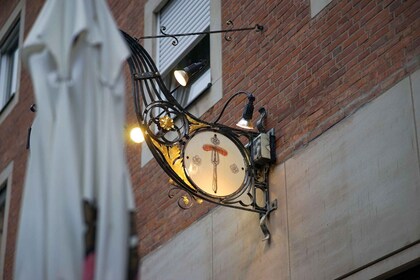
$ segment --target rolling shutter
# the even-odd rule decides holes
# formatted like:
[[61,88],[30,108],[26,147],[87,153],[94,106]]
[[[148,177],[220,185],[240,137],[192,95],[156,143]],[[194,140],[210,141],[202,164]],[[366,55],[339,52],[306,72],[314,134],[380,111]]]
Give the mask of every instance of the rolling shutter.
[[[165,33],[174,34],[179,33],[202,32],[209,28],[210,22],[210,0],[171,0],[160,12],[158,18],[158,31],[160,34],[160,27],[165,25],[166,29]],[[164,74],[176,64],[179,58],[187,52],[197,43],[199,36],[192,36],[178,37],[179,42],[177,46],[172,45],[173,38],[158,38],[158,67],[161,73]]]

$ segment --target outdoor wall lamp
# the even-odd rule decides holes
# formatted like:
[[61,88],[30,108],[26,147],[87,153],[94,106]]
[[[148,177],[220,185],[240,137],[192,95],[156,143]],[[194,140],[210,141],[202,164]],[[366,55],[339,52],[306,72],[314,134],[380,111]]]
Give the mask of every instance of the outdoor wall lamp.
[[[218,123],[225,110],[231,101],[239,95],[246,95],[248,100],[248,102],[245,107],[243,112],[242,117],[238,123],[235,125],[237,126],[244,129],[250,130],[254,128],[252,122],[252,120],[254,108],[253,102],[255,101],[255,96],[250,93],[243,91],[239,91],[229,98],[218,117],[214,122],[214,123]],[[266,117],[266,114],[263,116]]]
[[208,63],[204,60],[197,62],[190,65],[186,67],[181,70],[175,70],[174,72],[174,76],[180,85],[185,86],[187,85],[190,78],[202,70],[207,64]]
[[241,128],[246,129],[252,129],[254,128],[252,122],[253,111],[254,109],[253,103],[255,99],[256,98],[252,95],[248,97],[248,102],[245,108],[241,119],[236,125]]
[[130,130],[130,138],[133,142],[137,143],[141,143],[144,142],[144,137],[143,133],[139,127],[135,127]]
[[270,213],[277,208],[277,200],[270,199],[268,178],[270,167],[275,161],[275,138],[273,129],[266,131],[264,124],[267,114],[263,108],[259,109],[260,115],[257,125],[258,131],[239,129],[231,127],[218,123],[226,108],[233,99],[241,95],[247,95],[248,101],[243,116],[249,126],[254,107],[253,103],[255,98],[252,94],[242,91],[235,94],[227,101],[217,119],[213,122],[207,122],[196,117],[183,108],[172,95],[164,83],[158,69],[150,56],[137,40],[122,31],[132,53],[131,57],[127,60],[132,77],[132,86],[136,115],[146,143],[157,162],[170,178],[172,187],[167,193],[172,198],[174,187],[187,193],[179,198],[178,203],[184,209],[189,208],[193,201],[199,203],[203,200],[223,206],[254,212],[260,214],[260,226],[263,232],[265,241],[271,237],[266,222]]

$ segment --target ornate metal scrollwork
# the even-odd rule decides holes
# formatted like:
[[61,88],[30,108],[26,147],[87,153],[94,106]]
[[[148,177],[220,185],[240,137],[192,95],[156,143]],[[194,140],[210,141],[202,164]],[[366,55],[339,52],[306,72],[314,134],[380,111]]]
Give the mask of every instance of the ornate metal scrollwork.
[[231,41],[232,39],[232,37],[227,34],[229,33],[226,33],[233,29],[233,22],[230,20],[229,20],[225,23],[229,26],[231,26],[227,31],[224,36],[224,39],[227,41]]
[[191,208],[194,204],[195,201],[198,204],[202,204],[203,200],[187,192],[181,188],[177,186],[173,186],[168,192],[168,197],[172,199],[173,198],[175,197],[175,193],[180,191],[184,193],[182,196],[178,197],[177,203],[180,208],[184,210]]
[[[196,202],[203,200],[220,205],[257,213],[260,215],[260,225],[266,239],[270,238],[266,221],[269,213],[278,207],[275,199],[272,203],[269,196],[268,175],[270,160],[262,159],[254,160],[255,155],[260,149],[261,135],[265,135],[264,141],[271,140],[275,137],[265,132],[265,128],[260,125],[260,132],[246,131],[226,126],[218,123],[219,118],[214,122],[210,123],[202,120],[192,115],[181,106],[166,87],[151,57],[136,39],[122,32],[132,52],[131,57],[127,60],[132,76],[132,90],[136,114],[141,129],[146,132],[144,136],[147,144],[157,162],[173,181],[173,186],[186,192],[178,200],[178,205],[184,209],[188,209]],[[226,196],[216,196],[204,191],[192,181],[190,176],[186,172],[187,168],[184,161],[184,151],[188,142],[203,131],[212,131],[226,137],[240,150],[244,160],[243,182],[238,189]],[[174,197],[175,187],[169,190],[168,197]],[[213,147],[204,147],[210,149],[208,154],[216,154],[212,149],[219,145],[214,144]],[[217,156],[214,160],[214,166],[217,165]]]
[[179,42],[178,38],[174,35],[168,34],[164,31],[166,31],[166,27],[165,26],[161,26],[160,31],[165,37],[169,37],[173,38],[172,44],[173,46],[177,46]]
[[188,120],[184,114],[176,107],[170,103],[166,101],[156,101],[145,108],[143,115],[143,119],[147,129],[147,134],[151,137],[158,142],[162,144],[174,144],[178,142],[188,134],[189,130]]

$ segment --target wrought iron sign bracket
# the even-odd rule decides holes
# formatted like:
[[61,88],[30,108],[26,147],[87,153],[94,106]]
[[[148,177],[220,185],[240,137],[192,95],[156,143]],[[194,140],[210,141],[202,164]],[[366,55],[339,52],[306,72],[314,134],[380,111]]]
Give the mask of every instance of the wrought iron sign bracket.
[[256,24],[254,26],[241,28],[234,28],[233,21],[229,20],[226,23],[226,25],[231,28],[219,30],[212,30],[200,32],[179,33],[171,34],[166,32],[167,28],[165,26],[161,26],[160,29],[161,35],[152,35],[140,37],[136,37],[135,40],[138,41],[141,39],[145,39],[168,38],[173,38],[172,45],[177,46],[179,42],[178,37],[190,36],[199,35],[206,35],[220,33],[225,33],[224,39],[231,42],[232,38],[228,33],[250,31],[255,30],[255,32],[263,33],[264,29],[264,25]]
[[231,127],[218,123],[223,111],[234,97],[241,95],[246,95],[251,103],[247,104],[247,109],[253,108],[252,102],[256,99],[248,92],[239,92],[230,98],[216,121],[212,122],[207,122],[194,116],[178,103],[164,83],[155,64],[150,56],[137,40],[122,31],[133,55],[127,60],[132,76],[132,91],[137,119],[145,140],[153,156],[160,166],[170,178],[172,187],[167,195],[174,198],[176,187],[186,193],[178,199],[178,205],[184,209],[190,208],[193,202],[199,203],[205,201],[232,208],[258,213],[260,217],[260,226],[266,240],[270,239],[270,232],[267,225],[267,221],[271,212],[277,209],[277,200],[271,200],[269,190],[269,175],[270,167],[275,161],[275,140],[274,129],[266,131],[264,123],[268,113],[262,107],[259,111],[261,115],[257,124],[258,131],[240,129]]
[[136,80],[140,80],[156,78],[160,76],[160,73],[158,72],[147,72],[143,73],[134,73],[132,74],[134,79]]

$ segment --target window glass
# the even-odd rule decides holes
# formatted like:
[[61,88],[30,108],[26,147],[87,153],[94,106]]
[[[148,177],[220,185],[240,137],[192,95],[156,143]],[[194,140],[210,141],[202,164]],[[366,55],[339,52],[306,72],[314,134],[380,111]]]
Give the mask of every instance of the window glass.
[[19,55],[18,40],[18,36],[19,34],[18,29],[19,23],[17,23],[0,46],[0,111],[5,107],[15,94],[17,89],[17,83]]
[[12,70],[11,88],[10,92],[12,96],[13,95],[16,93],[17,87],[18,66],[19,56],[19,51],[17,41],[16,44],[13,55]]

